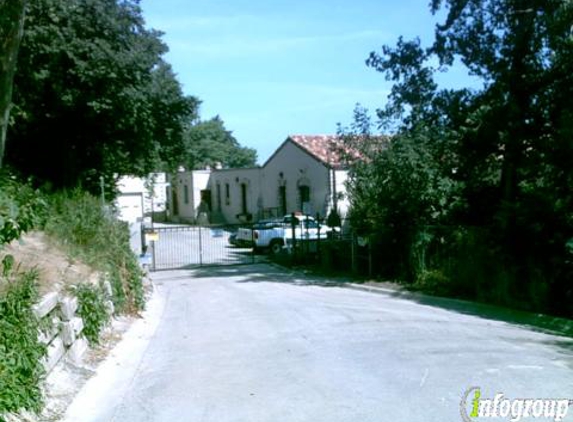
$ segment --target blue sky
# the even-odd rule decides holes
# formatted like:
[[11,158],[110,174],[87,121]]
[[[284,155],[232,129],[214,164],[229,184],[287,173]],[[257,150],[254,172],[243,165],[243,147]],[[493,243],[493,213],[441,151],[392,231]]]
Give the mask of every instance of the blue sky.
[[[178,75],[186,94],[194,95],[202,99],[201,116],[204,120],[219,114],[241,144],[255,148],[262,164],[289,134],[321,134],[336,133],[336,123],[349,124],[355,104],[360,103],[372,111],[384,105],[390,85],[382,75],[365,66],[365,60],[371,51],[379,51],[383,44],[394,45],[400,34],[409,39],[419,35],[426,43],[431,41],[436,18],[429,13],[428,0],[377,1],[371,0],[265,0],[226,0],[142,0],[142,8],[148,26],[165,32],[164,39],[170,50],[166,57]],[[457,70],[441,77],[448,85],[464,79],[464,72]]]

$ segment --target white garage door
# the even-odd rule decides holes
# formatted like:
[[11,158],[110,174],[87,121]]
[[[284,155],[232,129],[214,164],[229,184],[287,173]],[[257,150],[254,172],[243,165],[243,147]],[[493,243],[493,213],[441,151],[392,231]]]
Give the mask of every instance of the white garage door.
[[136,222],[138,218],[143,218],[143,199],[142,194],[124,194],[117,197],[117,207],[119,214],[119,219],[130,223]]

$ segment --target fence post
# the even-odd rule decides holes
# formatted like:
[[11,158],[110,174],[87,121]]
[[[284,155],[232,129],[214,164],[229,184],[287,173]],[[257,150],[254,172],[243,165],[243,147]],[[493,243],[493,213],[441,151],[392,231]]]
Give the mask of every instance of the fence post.
[[296,226],[295,218],[295,214],[294,211],[291,215],[291,222],[292,242],[292,256],[293,264],[296,260],[296,255],[295,257],[296,251],[296,230],[295,226]]
[[319,263],[321,259],[320,254],[320,246],[321,240],[320,236],[321,222],[319,213],[317,211],[316,215],[317,227],[317,231],[316,250],[316,258]]
[[140,226],[140,234],[141,250],[141,254],[146,254],[147,252],[147,243],[145,237],[145,228],[143,222],[141,222],[139,228]]
[[199,265],[202,266],[203,264],[203,253],[202,238],[202,234],[201,225],[198,225],[199,229]]
[[254,224],[252,224],[250,225],[251,231],[252,257],[252,263],[254,264],[256,260],[255,253],[256,255],[256,246],[254,230]]
[[[302,241],[304,242],[306,251],[304,252],[303,253],[304,259],[304,263],[307,263],[310,253],[310,247],[309,226],[309,222],[308,218],[309,216],[307,215],[305,220],[306,228],[306,232],[305,239]],[[302,235],[302,231],[303,227],[301,227],[301,233]]]
[[357,253],[356,249],[355,240],[355,233],[352,233],[351,238],[351,264],[352,272],[355,273],[357,272],[357,258],[356,253]]
[[153,240],[151,241],[152,253],[152,271],[155,272],[156,270],[156,259],[155,244],[155,240]]
[[372,247],[372,237],[370,234],[368,237],[368,271],[369,277],[372,277],[373,270],[373,266]]

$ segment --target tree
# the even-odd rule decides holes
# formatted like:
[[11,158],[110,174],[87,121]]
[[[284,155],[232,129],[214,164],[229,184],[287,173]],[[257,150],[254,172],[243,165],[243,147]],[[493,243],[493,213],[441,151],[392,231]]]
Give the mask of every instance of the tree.
[[16,63],[19,47],[23,32],[24,20],[24,15],[26,4],[26,0],[0,0],[0,168],[2,167],[6,138],[12,104],[12,90],[14,74],[16,69]]
[[[573,235],[573,172],[569,169],[573,158],[573,32],[573,2],[566,0],[433,0],[430,7],[433,14],[444,7],[447,12],[445,22],[436,26],[435,39],[428,47],[423,47],[419,39],[407,41],[400,38],[395,47],[384,46],[381,53],[371,53],[366,63],[394,82],[386,107],[378,110],[381,128],[397,133],[389,152],[380,153],[387,161],[380,166],[375,158],[370,169],[378,180],[417,179],[421,169],[427,168],[441,186],[458,186],[446,195],[448,205],[437,222],[452,226],[477,226],[487,230],[493,259],[498,260],[514,293],[534,292],[542,285],[556,297],[567,295],[573,298],[573,288],[566,282],[573,274],[566,246]],[[440,89],[433,76],[457,64],[463,64],[473,76],[481,80],[482,87],[452,90]],[[439,196],[401,193],[408,199],[403,205],[393,203],[402,213],[420,206],[426,216],[439,204]],[[408,154],[391,155],[391,150],[401,150]],[[390,211],[390,205],[384,200],[381,208]],[[394,189],[413,190],[407,186],[395,186]],[[376,184],[373,189],[385,189],[384,184]],[[422,192],[430,187],[421,184]],[[421,198],[431,198],[425,204]],[[387,191],[391,198],[397,194]]]
[[411,280],[415,275],[415,269],[410,268],[410,250],[420,231],[427,226],[439,224],[445,220],[458,200],[460,185],[445,174],[450,167],[443,162],[443,142],[436,142],[440,135],[427,125],[419,125],[406,132],[398,133],[390,137],[372,133],[371,119],[366,109],[357,106],[354,113],[354,121],[350,128],[340,128],[339,132],[347,151],[351,151],[348,160],[350,170],[347,185],[350,202],[350,218],[354,229],[360,236],[370,236],[377,245],[384,262],[391,263],[381,270],[386,277],[398,277]]
[[143,175],[161,166],[174,167],[183,149],[183,132],[190,121],[196,117],[198,102],[195,98],[184,96],[172,70],[162,57],[167,48],[160,38],[161,33],[146,28],[137,0],[72,0],[64,2],[56,0],[37,0],[28,5],[26,20],[27,29],[23,37],[20,54],[20,72],[16,75],[14,101],[16,106],[7,149],[7,161],[23,173],[49,183],[57,188],[81,185],[94,192],[98,189],[100,175],[111,182],[115,173]]
[[242,147],[234,137],[231,132],[224,127],[224,123],[220,117],[217,116],[212,119],[200,122],[192,126],[186,131],[185,138],[186,150],[185,161],[181,164],[190,169],[199,169],[207,166],[214,167],[220,165],[225,168],[240,168],[253,167],[256,165],[257,157],[256,150],[246,147]]

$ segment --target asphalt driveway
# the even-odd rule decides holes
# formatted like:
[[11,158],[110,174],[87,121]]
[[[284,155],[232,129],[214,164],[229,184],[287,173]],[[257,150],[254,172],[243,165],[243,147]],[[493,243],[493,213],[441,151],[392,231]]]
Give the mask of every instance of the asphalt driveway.
[[[137,422],[231,422],[338,422],[461,421],[460,400],[469,387],[480,387],[482,397],[491,397],[500,392],[509,398],[573,398],[573,339],[550,334],[525,325],[481,317],[478,309],[448,308],[443,301],[420,300],[348,289],[322,279],[286,272],[269,265],[208,268],[154,273],[156,289],[150,312],[126,338],[98,373],[85,387],[69,409],[66,421]],[[573,420],[573,408],[564,420]]]

